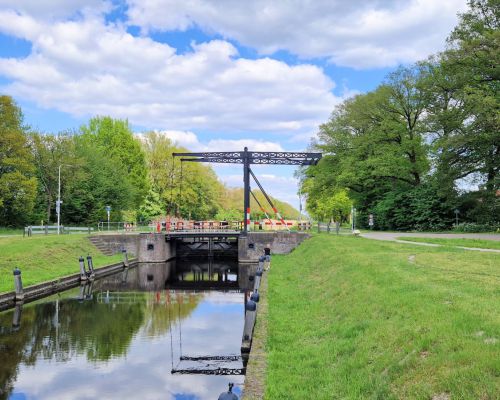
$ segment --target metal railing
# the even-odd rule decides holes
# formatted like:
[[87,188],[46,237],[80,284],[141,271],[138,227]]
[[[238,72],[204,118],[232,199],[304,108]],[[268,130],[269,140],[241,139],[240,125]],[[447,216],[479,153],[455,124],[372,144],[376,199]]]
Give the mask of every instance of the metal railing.
[[[44,234],[45,235],[54,234],[58,234],[58,229],[57,225],[30,225],[24,227],[23,236],[28,236]],[[61,225],[59,228],[61,234],[81,233],[85,233],[89,234],[93,232],[95,228],[89,226],[85,227],[65,226]]]

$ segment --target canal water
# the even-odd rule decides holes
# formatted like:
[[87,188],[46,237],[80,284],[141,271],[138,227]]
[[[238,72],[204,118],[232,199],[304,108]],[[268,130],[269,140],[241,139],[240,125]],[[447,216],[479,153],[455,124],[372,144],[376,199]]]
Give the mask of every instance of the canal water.
[[174,399],[178,400],[217,399],[219,394],[226,390],[229,382],[235,383],[234,392],[240,395],[243,388],[244,370],[240,350],[244,319],[244,302],[250,286],[246,267],[233,262],[177,261],[160,264],[145,264],[96,281],[89,285],[79,287],[0,313],[0,399]]

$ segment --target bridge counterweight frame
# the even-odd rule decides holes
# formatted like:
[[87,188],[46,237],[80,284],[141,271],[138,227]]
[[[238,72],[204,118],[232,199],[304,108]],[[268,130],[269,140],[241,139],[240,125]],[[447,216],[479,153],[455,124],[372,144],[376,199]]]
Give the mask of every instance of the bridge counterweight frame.
[[178,153],[172,153],[173,157],[183,157],[180,162],[199,162],[243,164],[244,196],[244,228],[242,234],[246,235],[248,231],[249,220],[250,194],[250,164],[265,165],[296,165],[301,166],[312,165],[316,165],[322,157],[322,153],[294,152],[250,152],[246,146],[243,152],[212,152]]

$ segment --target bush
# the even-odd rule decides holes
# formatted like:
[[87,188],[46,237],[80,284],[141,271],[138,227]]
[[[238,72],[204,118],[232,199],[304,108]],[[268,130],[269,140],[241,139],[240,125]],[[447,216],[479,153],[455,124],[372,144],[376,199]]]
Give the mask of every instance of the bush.
[[453,231],[456,232],[472,233],[491,232],[500,232],[500,224],[488,224],[468,223],[461,223],[454,226]]

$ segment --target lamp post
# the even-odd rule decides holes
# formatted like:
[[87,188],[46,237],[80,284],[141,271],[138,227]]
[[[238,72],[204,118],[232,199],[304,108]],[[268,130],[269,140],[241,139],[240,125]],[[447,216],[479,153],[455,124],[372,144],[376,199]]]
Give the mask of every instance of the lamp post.
[[61,170],[62,164],[60,164],[58,168],[58,199],[56,202],[57,223],[57,233],[59,236],[60,232],[60,210],[62,201],[61,200]]
[[107,206],[105,207],[107,214],[107,218],[108,232],[110,229],[110,216],[111,206]]
[[72,167],[72,165],[66,164],[60,164],[58,167],[58,198],[56,202],[57,223],[57,233],[59,236],[60,232],[60,214],[62,201],[61,200],[61,167],[64,166]]

